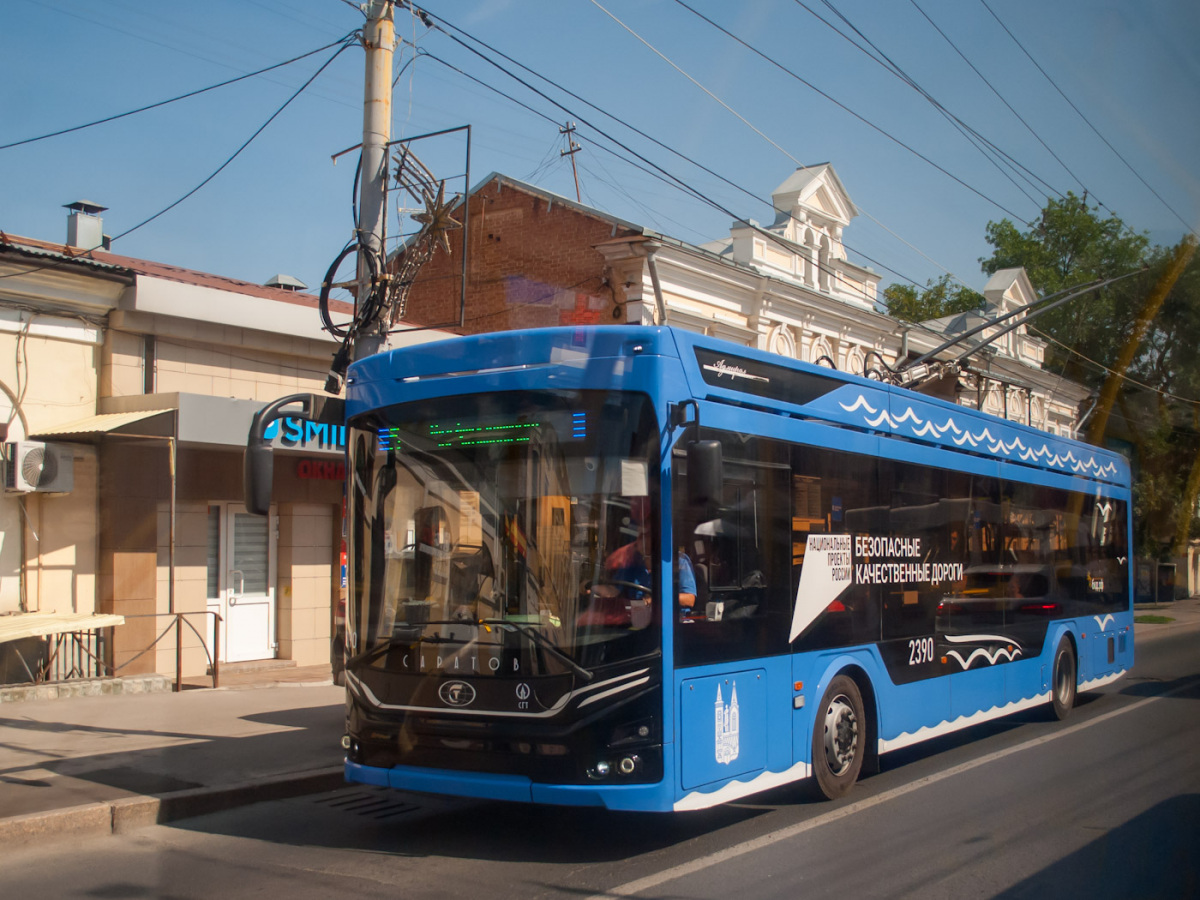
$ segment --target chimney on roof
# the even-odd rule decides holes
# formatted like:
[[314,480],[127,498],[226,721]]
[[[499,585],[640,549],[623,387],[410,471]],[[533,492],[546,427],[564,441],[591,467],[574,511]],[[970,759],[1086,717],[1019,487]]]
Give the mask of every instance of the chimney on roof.
[[103,221],[99,214],[108,208],[85,200],[63,205],[69,210],[66,245],[88,251],[97,249],[110,250],[111,238],[103,234]]
[[307,289],[307,285],[295,277],[285,274],[280,273],[273,276],[264,283],[265,286],[290,291],[301,291]]

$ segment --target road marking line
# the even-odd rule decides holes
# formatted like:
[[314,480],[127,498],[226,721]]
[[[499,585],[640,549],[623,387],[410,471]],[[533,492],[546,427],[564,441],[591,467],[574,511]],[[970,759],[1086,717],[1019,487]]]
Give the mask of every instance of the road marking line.
[[953,767],[774,832],[741,843],[706,856],[615,887],[602,894],[594,895],[587,900],[602,900],[616,896],[631,896],[733,859],[795,837],[803,833],[837,821],[957,775],[1017,753],[1063,738],[1110,719],[1136,710],[1193,687],[1190,682],[1164,694],[1146,698],[1079,723]]

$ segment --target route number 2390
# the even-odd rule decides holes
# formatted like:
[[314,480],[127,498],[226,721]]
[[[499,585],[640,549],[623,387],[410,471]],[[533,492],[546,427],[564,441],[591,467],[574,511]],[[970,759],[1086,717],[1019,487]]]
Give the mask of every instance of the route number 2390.
[[935,649],[934,637],[928,637],[908,641],[910,654],[909,659],[909,665],[914,666],[934,661]]

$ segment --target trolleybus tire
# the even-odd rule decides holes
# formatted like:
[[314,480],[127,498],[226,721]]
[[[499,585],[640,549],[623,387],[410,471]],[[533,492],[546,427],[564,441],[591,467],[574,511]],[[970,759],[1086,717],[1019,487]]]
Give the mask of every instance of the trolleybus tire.
[[816,710],[813,727],[812,752],[813,783],[819,796],[832,800],[844,796],[858,779],[866,753],[867,725],[861,693],[853,679],[845,675],[838,675],[831,682]]
[[1051,706],[1055,717],[1059,720],[1065,719],[1070,713],[1076,699],[1077,675],[1076,655],[1070,638],[1064,635],[1060,640],[1055,652],[1052,670],[1051,693]]

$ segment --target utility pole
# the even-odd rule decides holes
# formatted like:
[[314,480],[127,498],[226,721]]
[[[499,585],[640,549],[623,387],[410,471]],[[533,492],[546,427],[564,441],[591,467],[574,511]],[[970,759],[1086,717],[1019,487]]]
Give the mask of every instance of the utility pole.
[[[386,258],[386,207],[392,95],[391,80],[395,41],[394,18],[394,0],[367,0],[366,11],[367,21],[363,31],[365,58],[363,125],[359,195],[358,248],[358,287],[357,300],[360,307],[370,301],[371,291],[382,290],[382,285],[374,283],[368,255],[374,258],[376,275],[382,277]],[[386,317],[381,316],[370,334],[360,335],[355,343],[354,358],[359,359],[382,350],[387,338]]]
[[577,196],[577,202],[581,203],[581,199],[579,182],[574,155],[581,149],[580,145],[575,142],[572,137],[576,129],[576,124],[573,122],[569,122],[564,126],[559,128],[560,134],[567,136],[568,145],[568,149],[560,151],[560,158],[563,156],[570,156]]

